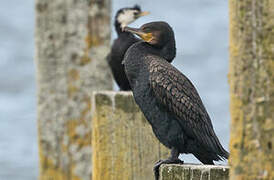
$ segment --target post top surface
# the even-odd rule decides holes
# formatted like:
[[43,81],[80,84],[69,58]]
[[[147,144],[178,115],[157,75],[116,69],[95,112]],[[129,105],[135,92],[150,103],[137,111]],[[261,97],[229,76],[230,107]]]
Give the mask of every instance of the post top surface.
[[165,167],[169,168],[176,167],[195,169],[219,169],[228,170],[229,168],[229,166],[225,165],[212,165],[196,164],[190,164],[186,163],[184,164],[164,164],[160,167],[162,168],[166,168]]

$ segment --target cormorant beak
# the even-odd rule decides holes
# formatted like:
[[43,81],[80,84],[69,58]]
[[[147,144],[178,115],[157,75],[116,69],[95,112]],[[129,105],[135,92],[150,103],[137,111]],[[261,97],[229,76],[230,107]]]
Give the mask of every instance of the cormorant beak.
[[124,31],[132,33],[138,35],[140,37],[146,42],[150,43],[154,38],[152,33],[147,33],[142,31],[141,29],[128,27],[126,26],[124,29]]
[[149,15],[151,13],[148,11],[144,11],[137,15],[138,18],[144,16]]

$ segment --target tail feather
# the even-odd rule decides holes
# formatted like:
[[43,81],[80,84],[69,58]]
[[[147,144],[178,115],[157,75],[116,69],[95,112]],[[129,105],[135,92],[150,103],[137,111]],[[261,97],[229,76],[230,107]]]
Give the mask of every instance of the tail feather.
[[219,157],[220,156],[225,159],[228,159],[229,158],[229,154],[222,146],[221,148],[221,152],[219,153]]
[[212,138],[215,148],[214,146],[215,152],[216,154],[222,158],[220,159],[228,159],[229,157],[229,153],[224,149],[219,140],[214,131],[212,131],[212,135],[213,139]]

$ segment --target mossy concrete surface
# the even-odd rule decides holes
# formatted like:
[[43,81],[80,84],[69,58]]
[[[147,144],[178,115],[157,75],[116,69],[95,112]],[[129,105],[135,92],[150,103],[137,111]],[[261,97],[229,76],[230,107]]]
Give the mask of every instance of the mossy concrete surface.
[[165,164],[160,167],[160,180],[228,180],[229,178],[229,168],[228,166],[216,165],[207,165],[187,164],[180,165],[176,164]]
[[229,72],[230,96],[231,101],[230,105],[231,117],[230,152],[229,164],[231,165],[230,176],[230,180],[270,180],[274,179],[274,150],[273,146],[274,142],[274,0],[229,0],[230,18],[230,63]]
[[153,166],[158,160],[167,158],[169,154],[169,150],[159,143],[152,131],[151,127],[136,104],[134,100],[131,92],[121,92],[106,91],[102,92],[94,92],[93,99],[92,112],[93,116],[92,121],[92,171],[93,173],[92,180],[154,180],[153,171]]
[[110,31],[111,0],[105,0],[98,1],[90,0],[81,1],[69,0],[56,0],[52,1],[36,0],[36,30],[35,34],[36,52],[35,59],[37,75],[38,123],[40,165],[40,171],[39,178],[42,180],[91,180],[91,155],[92,151],[91,142],[91,90],[112,89],[112,81],[110,72],[105,59],[110,48]]

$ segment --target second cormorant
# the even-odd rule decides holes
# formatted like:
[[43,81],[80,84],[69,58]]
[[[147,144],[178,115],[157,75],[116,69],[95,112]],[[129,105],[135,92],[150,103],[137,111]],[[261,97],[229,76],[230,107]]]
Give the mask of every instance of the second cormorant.
[[134,7],[128,8],[123,8],[119,10],[116,14],[115,19],[115,29],[118,36],[117,39],[115,39],[111,49],[111,51],[107,58],[108,63],[110,67],[114,78],[117,84],[120,88],[120,90],[122,90],[126,91],[131,90],[128,80],[125,74],[124,67],[121,63],[122,63],[123,58],[126,51],[131,45],[138,41],[139,41],[135,36],[128,32],[124,32],[123,29],[124,27],[133,22],[140,17],[149,14],[146,10],[142,12],[140,6],[136,5]]
[[178,157],[180,153],[191,153],[204,164],[214,164],[213,161],[223,160],[228,158],[229,154],[222,146],[215,133],[209,116],[196,89],[189,79],[177,69],[166,61],[170,58],[174,56],[176,51],[175,46],[175,41],[172,29],[166,22],[153,22],[145,24],[138,29],[134,28],[126,27],[125,31],[133,33],[141,37],[144,41],[133,44],[126,53],[124,59],[125,71],[131,85],[134,97],[136,102],[144,114],[146,118],[151,125],[154,133],[160,142],[171,149],[171,155],[168,159],[159,161],[154,168],[155,178],[158,179],[160,165],[164,163],[183,163]]

